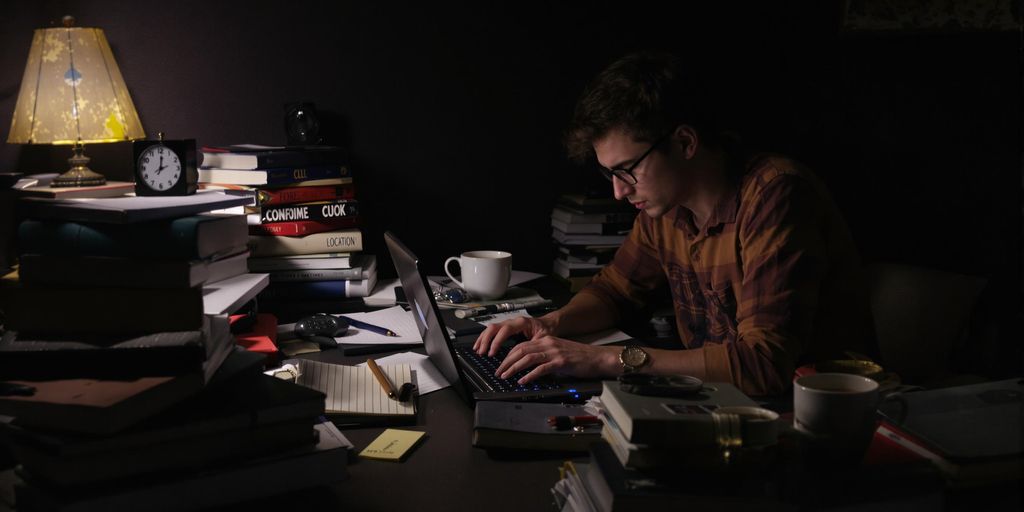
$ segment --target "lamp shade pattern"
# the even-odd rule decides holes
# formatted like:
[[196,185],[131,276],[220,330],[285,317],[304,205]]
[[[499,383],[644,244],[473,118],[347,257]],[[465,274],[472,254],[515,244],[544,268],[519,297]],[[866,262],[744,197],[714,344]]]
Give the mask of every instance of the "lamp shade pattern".
[[62,27],[35,30],[7,142],[11,143],[50,144],[63,144],[109,142],[140,139],[146,137],[139,118],[103,31],[96,28]]

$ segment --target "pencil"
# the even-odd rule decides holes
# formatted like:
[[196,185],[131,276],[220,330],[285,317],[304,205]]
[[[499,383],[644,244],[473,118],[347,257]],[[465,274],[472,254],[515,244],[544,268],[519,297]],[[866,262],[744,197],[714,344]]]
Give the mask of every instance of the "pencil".
[[365,329],[383,335],[393,337],[398,337],[398,334],[388,329],[344,316],[342,315],[338,315],[339,318],[346,320],[349,324],[358,328]]
[[388,394],[389,398],[396,399],[398,395],[392,384],[388,378],[377,364],[374,359],[368,358],[366,361],[367,365],[370,369],[383,389]]

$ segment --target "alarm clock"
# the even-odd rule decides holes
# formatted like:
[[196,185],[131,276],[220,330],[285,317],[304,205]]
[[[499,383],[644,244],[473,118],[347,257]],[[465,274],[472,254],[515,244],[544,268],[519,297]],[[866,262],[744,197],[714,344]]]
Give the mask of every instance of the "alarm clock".
[[196,145],[194,139],[174,140],[164,140],[162,131],[157,141],[148,140],[133,142],[135,190],[137,196],[167,196],[190,195],[196,192],[198,185],[198,172],[196,164]]

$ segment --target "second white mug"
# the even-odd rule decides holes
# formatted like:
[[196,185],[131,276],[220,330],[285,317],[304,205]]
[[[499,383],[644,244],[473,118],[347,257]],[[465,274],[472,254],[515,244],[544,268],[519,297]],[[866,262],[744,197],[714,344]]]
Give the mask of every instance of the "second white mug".
[[[457,257],[449,257],[444,264],[445,273],[455,283],[466,291],[483,299],[490,300],[502,297],[507,290],[511,275],[511,253],[503,251],[482,250],[466,252]],[[453,276],[449,269],[449,264],[454,261],[458,262],[461,269],[461,281]]]

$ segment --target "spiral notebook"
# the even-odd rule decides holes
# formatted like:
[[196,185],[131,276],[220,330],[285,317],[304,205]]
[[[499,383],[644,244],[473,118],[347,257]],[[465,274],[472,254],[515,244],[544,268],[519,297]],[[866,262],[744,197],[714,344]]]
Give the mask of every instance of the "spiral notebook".
[[[311,360],[301,360],[297,383],[325,393],[325,414],[336,424],[358,424],[362,425],[393,424],[415,424],[416,413],[415,398],[406,402],[391,399],[377,381],[369,368],[341,365]],[[415,373],[408,364],[380,365],[396,389],[407,383],[416,384]]]

